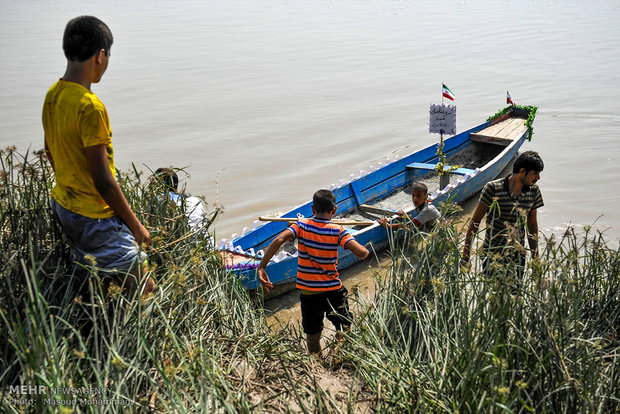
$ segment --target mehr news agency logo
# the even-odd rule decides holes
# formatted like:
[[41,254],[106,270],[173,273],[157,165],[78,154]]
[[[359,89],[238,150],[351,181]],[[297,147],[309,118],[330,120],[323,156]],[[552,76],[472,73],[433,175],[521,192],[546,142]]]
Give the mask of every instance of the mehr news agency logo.
[[51,387],[43,385],[11,385],[6,388],[8,396],[2,396],[10,404],[20,406],[33,406],[38,404],[42,400],[44,406],[101,406],[110,405],[125,406],[132,405],[136,402],[126,399],[111,399],[106,397],[109,392],[108,388],[96,387]]

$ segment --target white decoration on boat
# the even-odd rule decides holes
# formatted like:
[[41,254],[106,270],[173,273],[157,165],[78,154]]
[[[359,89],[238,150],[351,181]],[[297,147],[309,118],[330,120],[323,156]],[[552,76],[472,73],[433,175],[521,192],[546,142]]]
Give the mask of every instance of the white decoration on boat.
[[237,252],[241,254],[245,254],[244,250],[239,246],[235,246],[234,249]]
[[374,165],[370,165],[369,168],[369,172],[371,172],[375,170],[375,166]]
[[239,235],[237,233],[233,233],[232,235],[231,233],[231,240],[232,240],[236,239]]
[[244,235],[248,232],[249,228],[248,227],[244,227],[242,230],[241,236],[242,234],[242,236]]
[[337,185],[333,183],[331,184],[330,185],[330,190],[334,190],[337,186]]
[[253,223],[253,228],[252,228],[253,230],[257,228],[260,224],[260,221],[259,220],[255,220]]
[[254,248],[250,248],[246,251],[252,256],[255,256],[255,253]]
[[220,249],[224,249],[227,244],[228,240],[229,239],[221,239],[220,242]]
[[264,250],[260,249],[262,250],[260,250],[256,253],[257,257],[262,258],[264,255]]
[[303,214],[299,213],[297,213],[297,217],[298,219],[302,219],[305,218]]
[[287,252],[281,252],[272,259],[275,263],[279,263],[281,261],[286,259],[286,258],[291,255]]

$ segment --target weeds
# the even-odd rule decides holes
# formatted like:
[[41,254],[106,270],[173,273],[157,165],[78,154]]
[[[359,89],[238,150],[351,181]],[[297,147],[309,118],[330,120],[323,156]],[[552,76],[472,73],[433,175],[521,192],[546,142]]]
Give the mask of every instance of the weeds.
[[[334,402],[319,396],[313,398],[314,388],[308,365],[312,361],[298,348],[299,337],[275,337],[267,328],[264,314],[241,285],[223,267],[218,253],[212,249],[210,228],[217,211],[211,212],[202,231],[192,233],[181,208],[162,199],[162,186],[134,169],[130,174],[119,174],[119,182],[133,209],[151,233],[153,246],[149,254],[149,271],[159,284],[155,293],[135,301],[130,306],[121,306],[120,290],[112,285],[107,296],[102,293],[101,277],[95,269],[89,273],[71,264],[64,237],[48,206],[53,176],[43,154],[21,156],[11,148],[1,152],[0,201],[0,325],[4,334],[0,339],[0,411],[61,412],[213,412],[287,411],[296,392],[303,402],[296,405],[312,412],[319,404],[327,411],[334,411]],[[22,385],[46,389],[44,395],[20,394],[16,387]]]
[[391,241],[393,266],[387,278],[379,280],[377,294],[360,323],[352,332],[346,357],[357,362],[357,372],[377,393],[377,406],[389,411],[490,412],[496,410],[512,412],[612,412],[619,408],[620,374],[620,253],[608,248],[602,234],[576,234],[570,229],[560,240],[548,239],[540,258],[532,261],[522,283],[515,285],[510,280],[516,271],[508,266],[491,278],[478,271],[465,271],[459,268],[459,238],[451,221],[443,221],[432,234],[408,233]]
[[[404,230],[391,240],[392,265],[388,274],[378,275],[376,296],[368,300],[360,298],[352,330],[330,367],[332,374],[344,377],[349,394],[337,396],[319,383],[315,374],[326,367],[306,356],[302,333],[293,325],[275,333],[268,328],[261,307],[226,270],[211,243],[210,232],[217,211],[211,212],[201,233],[190,231],[183,210],[161,199],[162,188],[134,168],[130,174],[119,174],[119,181],[133,209],[152,235],[153,245],[149,253],[149,270],[159,285],[153,294],[122,307],[117,288],[103,294],[100,274],[72,266],[65,240],[47,205],[53,176],[42,153],[20,155],[9,147],[0,153],[0,328],[0,403],[3,412],[312,412],[480,412],[614,412],[619,406],[620,253],[608,247],[603,235],[587,230],[582,236],[571,231],[542,243],[540,259],[531,261],[522,284],[509,283],[515,269],[501,268],[501,277],[487,277],[477,271],[465,271],[458,266],[461,237],[452,220],[443,220],[430,235]],[[43,395],[17,393],[19,385],[44,388]]]

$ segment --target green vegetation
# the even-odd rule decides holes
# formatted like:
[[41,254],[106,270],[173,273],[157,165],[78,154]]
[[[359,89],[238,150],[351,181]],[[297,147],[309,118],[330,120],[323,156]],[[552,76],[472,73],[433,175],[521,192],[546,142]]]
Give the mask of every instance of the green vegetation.
[[533,122],[539,107],[534,106],[530,106],[512,105],[504,108],[488,118],[487,121],[491,121],[504,115],[512,111],[512,112],[521,113],[520,117],[527,119],[525,124],[528,129],[529,134],[527,138],[530,142],[534,133],[533,128]]
[[379,282],[378,295],[364,307],[367,311],[352,334],[349,358],[358,362],[357,374],[382,396],[377,405],[387,409],[456,412],[611,412],[620,408],[620,337],[620,251],[608,249],[602,235],[587,233],[581,237],[568,230],[560,240],[548,239],[540,258],[529,265],[531,273],[520,285],[513,280],[514,268],[500,269],[493,279],[459,269],[459,245],[462,238],[450,221],[439,224],[429,236],[410,233],[392,243],[393,266],[388,276]]
[[[534,262],[523,284],[516,291],[508,281],[512,270],[505,268],[506,276],[491,280],[458,268],[460,234],[451,220],[444,221],[430,236],[406,232],[392,243],[392,268],[387,275],[378,275],[377,294],[371,299],[355,296],[357,313],[352,329],[338,355],[320,364],[306,354],[302,334],[296,325],[270,330],[260,306],[223,267],[218,254],[210,247],[208,235],[191,235],[185,217],[176,206],[158,201],[159,185],[134,169],[130,174],[119,174],[119,181],[132,207],[150,231],[154,243],[149,254],[149,267],[158,284],[155,293],[128,306],[122,304],[120,293],[114,289],[104,298],[98,274],[72,269],[64,236],[47,208],[52,176],[43,154],[21,156],[10,148],[0,152],[0,330],[0,407],[1,412],[354,412],[368,409],[383,412],[531,412],[612,412],[619,409],[620,359],[620,252],[609,247],[601,234],[577,235],[569,231],[560,240],[548,239],[540,259]],[[94,389],[105,394],[15,394],[17,385]],[[338,394],[315,376],[331,375],[345,391]],[[70,403],[75,397],[101,401],[104,405]],[[32,400],[32,405],[20,405],[19,399]],[[52,407],[49,400],[65,405]]]

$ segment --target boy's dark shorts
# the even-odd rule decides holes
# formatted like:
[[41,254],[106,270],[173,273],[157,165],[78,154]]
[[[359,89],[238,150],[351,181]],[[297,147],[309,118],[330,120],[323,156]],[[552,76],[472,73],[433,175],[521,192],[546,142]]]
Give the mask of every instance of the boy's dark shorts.
[[351,325],[351,317],[347,297],[348,291],[344,286],[338,290],[312,294],[300,294],[302,318],[302,324],[305,334],[312,335],[320,333],[324,328],[323,320],[326,314],[328,320],[334,324],[337,330],[342,330],[343,327],[347,327]]

